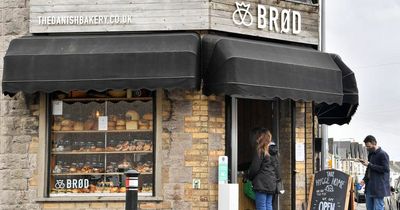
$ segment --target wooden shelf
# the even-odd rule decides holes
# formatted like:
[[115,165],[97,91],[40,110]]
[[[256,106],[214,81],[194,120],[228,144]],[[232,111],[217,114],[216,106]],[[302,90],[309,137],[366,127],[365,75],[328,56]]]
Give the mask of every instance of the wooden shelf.
[[73,131],[53,131],[51,132],[57,134],[74,133],[137,133],[150,132],[154,131],[152,129],[148,129],[146,130],[91,130]]
[[[108,176],[119,175],[124,175],[124,173],[120,172],[122,173],[53,173],[50,175],[55,176],[86,176],[84,175],[93,176],[99,176],[104,175]],[[152,175],[152,173],[150,172],[146,172],[144,173],[140,173],[140,175]]]
[[96,152],[83,152],[85,151],[79,152],[80,151],[76,152],[67,151],[63,152],[53,152],[50,154],[55,155],[72,155],[89,154],[143,154],[152,153],[153,151],[151,150],[149,151],[114,151],[108,152],[110,151]]
[[106,97],[102,98],[72,98],[60,99],[56,99],[54,100],[59,100],[67,102],[82,102],[99,101],[127,101],[148,100],[152,100],[152,97],[139,97],[125,98],[127,97],[119,98],[109,97]]

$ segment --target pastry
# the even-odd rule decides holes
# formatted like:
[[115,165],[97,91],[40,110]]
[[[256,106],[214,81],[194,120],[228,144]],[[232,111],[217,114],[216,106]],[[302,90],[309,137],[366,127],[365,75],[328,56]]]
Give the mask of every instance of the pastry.
[[143,151],[143,147],[145,146],[142,145],[137,145],[136,147],[136,151]]
[[103,150],[103,148],[95,148],[95,152],[102,152]]
[[123,146],[121,145],[117,145],[115,149],[115,151],[121,151],[123,148]]
[[148,126],[149,125],[149,121],[145,120],[139,120],[138,123],[139,126]]
[[69,169],[70,173],[76,173],[77,171],[76,167],[72,167]]
[[137,130],[138,128],[138,121],[130,120],[132,121],[127,121],[126,124],[126,129],[129,130]]
[[116,121],[116,126],[125,126],[126,124],[125,120],[120,119]]
[[115,151],[115,148],[110,146],[109,145],[106,149],[107,152],[114,151]]
[[69,126],[62,126],[61,129],[61,131],[72,131],[73,129],[73,127]]
[[150,151],[151,149],[151,145],[150,144],[146,144],[143,146],[143,150],[146,151]]
[[126,187],[121,187],[119,190],[120,193],[126,193]]
[[126,96],[126,91],[121,89],[112,89],[114,90],[110,90],[106,93],[112,97],[121,98]]
[[110,121],[116,122],[118,119],[116,115],[110,115],[109,118]]
[[61,130],[61,124],[59,123],[54,123],[53,127],[52,125],[52,129],[53,131],[57,131]]
[[95,121],[93,119],[89,119],[85,121],[84,126],[84,130],[92,130],[95,124]]
[[139,128],[137,129],[142,130],[148,130],[149,128],[149,126],[147,125],[139,125]]
[[119,125],[115,127],[115,130],[126,130],[126,126],[124,125]]
[[84,124],[81,122],[75,122],[73,128],[74,131],[80,131],[84,130]]
[[131,110],[127,111],[125,115],[127,119],[132,120],[136,120],[136,121],[140,119],[140,118],[139,114],[135,111],[134,110]]
[[136,151],[136,146],[134,145],[130,145],[129,147],[129,151]]
[[74,124],[75,123],[71,120],[65,119],[61,121],[61,126],[72,127]]
[[144,114],[143,117],[144,120],[151,121],[153,120],[153,116],[152,113],[146,113],[148,114]]
[[69,97],[76,98],[82,98],[87,96],[85,91],[77,90],[72,90],[74,91],[70,91],[69,96]]
[[116,125],[116,121],[108,121],[108,127],[115,127]]

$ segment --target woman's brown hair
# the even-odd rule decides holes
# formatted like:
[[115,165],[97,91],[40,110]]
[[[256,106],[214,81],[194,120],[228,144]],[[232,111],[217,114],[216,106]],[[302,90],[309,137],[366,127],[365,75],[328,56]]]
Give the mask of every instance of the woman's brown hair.
[[270,131],[268,129],[264,128],[259,128],[261,129],[257,129],[255,137],[256,137],[257,148],[257,152],[259,157],[262,157],[262,155],[266,156],[270,156],[269,151],[269,144],[271,143],[272,139],[272,135]]

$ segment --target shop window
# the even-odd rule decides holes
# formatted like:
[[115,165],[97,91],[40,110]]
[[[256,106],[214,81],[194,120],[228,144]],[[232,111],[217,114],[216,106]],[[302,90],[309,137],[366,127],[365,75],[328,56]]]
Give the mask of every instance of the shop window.
[[155,164],[155,155],[154,151],[155,139],[154,119],[155,113],[154,93],[146,90],[129,91],[125,90],[113,90],[102,92],[88,91],[90,92],[73,91],[68,94],[62,93],[54,93],[50,95],[49,114],[50,131],[48,141],[49,148],[48,177],[48,190],[50,197],[65,196],[124,196],[126,191],[124,172],[129,169],[135,169],[141,174],[139,178],[139,196],[153,196],[155,177],[153,171]]

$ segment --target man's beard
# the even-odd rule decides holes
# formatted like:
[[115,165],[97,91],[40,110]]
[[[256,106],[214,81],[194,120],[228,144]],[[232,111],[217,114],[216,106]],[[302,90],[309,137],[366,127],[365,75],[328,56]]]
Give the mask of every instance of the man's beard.
[[376,150],[373,148],[367,148],[367,151],[370,152],[374,152]]

